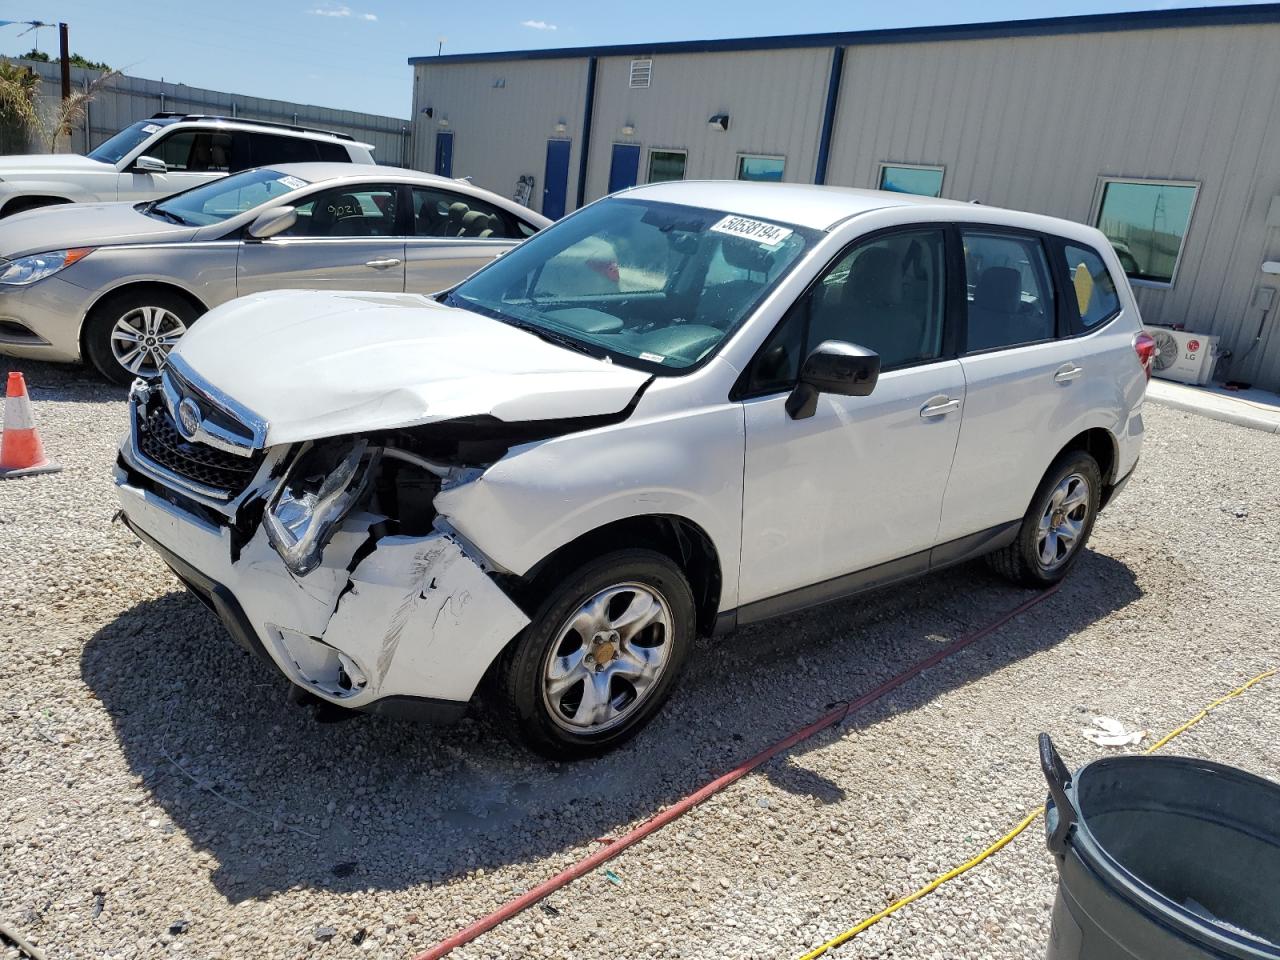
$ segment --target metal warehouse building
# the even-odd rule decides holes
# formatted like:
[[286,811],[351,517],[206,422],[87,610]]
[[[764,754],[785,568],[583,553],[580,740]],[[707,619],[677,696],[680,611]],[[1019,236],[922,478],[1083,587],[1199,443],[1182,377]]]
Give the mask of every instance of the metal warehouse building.
[[410,59],[414,69],[414,166],[476,181],[556,217],[624,186],[665,179],[745,178],[897,189],[1039,212],[1096,224],[1110,236],[1133,279],[1145,321],[1219,335],[1225,356],[1217,375],[1280,390],[1280,334],[1275,331],[1275,304],[1280,252],[1280,3],[831,34],[420,57]]

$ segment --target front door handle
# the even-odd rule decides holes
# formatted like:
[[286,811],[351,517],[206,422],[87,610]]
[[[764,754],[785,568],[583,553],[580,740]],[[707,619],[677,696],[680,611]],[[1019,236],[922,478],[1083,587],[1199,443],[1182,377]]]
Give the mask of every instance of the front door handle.
[[940,395],[932,398],[924,404],[920,410],[920,417],[926,419],[945,415],[960,409],[961,400],[957,398],[951,398],[944,395]]
[[1073,381],[1083,375],[1084,369],[1072,362],[1068,362],[1057,369],[1054,375],[1055,382],[1062,383]]
[[377,269],[384,269],[400,265],[402,261],[397,258],[373,259],[366,262],[365,266]]

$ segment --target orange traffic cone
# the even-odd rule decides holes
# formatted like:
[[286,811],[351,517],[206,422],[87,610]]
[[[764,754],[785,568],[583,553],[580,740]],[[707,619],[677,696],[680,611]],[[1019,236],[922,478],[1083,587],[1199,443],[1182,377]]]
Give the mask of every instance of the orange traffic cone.
[[35,424],[33,412],[23,376],[20,372],[9,372],[4,409],[3,434],[0,438],[0,479],[12,478],[57,472],[63,469],[60,465],[50,462],[45,455]]

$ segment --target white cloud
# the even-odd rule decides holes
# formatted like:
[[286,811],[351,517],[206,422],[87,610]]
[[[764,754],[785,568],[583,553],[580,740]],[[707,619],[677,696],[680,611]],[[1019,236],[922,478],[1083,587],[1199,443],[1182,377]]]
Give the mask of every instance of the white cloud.
[[306,12],[311,15],[335,18],[349,18],[354,17],[366,21],[373,22],[379,20],[375,13],[355,13],[349,6],[341,5],[326,4],[325,6],[310,9]]
[[520,22],[522,26],[533,29],[546,31],[547,30],[553,31],[557,29],[557,26],[542,20],[536,20],[531,19]]

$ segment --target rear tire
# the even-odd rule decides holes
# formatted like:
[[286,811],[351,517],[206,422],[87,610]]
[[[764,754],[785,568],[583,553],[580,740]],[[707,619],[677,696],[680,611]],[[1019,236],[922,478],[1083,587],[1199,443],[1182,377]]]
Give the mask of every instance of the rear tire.
[[579,759],[604,753],[634,736],[654,717],[674,688],[693,642],[696,622],[693,595],[685,575],[671,559],[653,550],[629,549],[609,553],[576,569],[552,588],[528,626],[504,653],[498,666],[494,704],[499,723],[508,737],[540,754],[557,759]]
[[169,290],[140,288],[109,295],[93,307],[86,321],[83,340],[85,356],[105,378],[126,387],[137,377],[151,378],[158,374],[169,352],[201,313],[187,298]]
[[1034,588],[1048,587],[1062,580],[1078,560],[1089,538],[1098,512],[1102,487],[1101,471],[1095,459],[1085,451],[1071,450],[1059,456],[1050,467],[1033,498],[1013,543],[988,555],[987,561],[992,568],[1015,583]]

